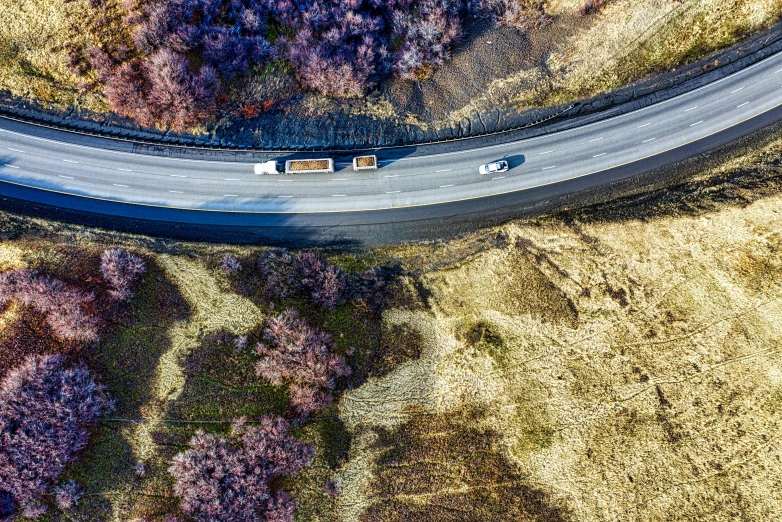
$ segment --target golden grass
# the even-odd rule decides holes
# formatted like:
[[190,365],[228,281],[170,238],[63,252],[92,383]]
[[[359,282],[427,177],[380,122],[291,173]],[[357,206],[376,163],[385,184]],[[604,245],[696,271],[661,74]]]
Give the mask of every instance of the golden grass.
[[86,27],[91,15],[82,2],[66,2],[62,0],[0,0],[0,89],[6,89],[17,95],[34,98],[67,106],[80,106],[95,110],[105,110],[105,104],[99,95],[79,93],[77,88],[80,80],[67,69],[67,45],[72,43],[76,45],[87,45],[86,31],[74,35],[71,26]]
[[[420,333],[424,347],[421,357],[344,395],[339,413],[349,430],[363,437],[409,425],[416,410],[425,415],[446,415],[472,408],[485,413],[463,422],[498,433],[504,453],[528,483],[571,510],[579,521],[638,520],[769,520],[782,518],[782,500],[776,470],[782,451],[777,442],[782,428],[782,275],[782,197],[775,196],[741,208],[727,208],[697,217],[669,217],[627,222],[531,225],[513,224],[502,227],[510,246],[480,252],[459,265],[425,274],[420,281],[429,293],[430,311],[391,310],[384,316],[388,324],[404,324]],[[354,507],[389,503],[410,506],[406,493],[382,497],[360,485],[377,474],[377,445],[357,445],[345,470],[359,469],[361,480],[342,482],[350,501],[341,516],[346,520],[359,520]],[[438,495],[417,497],[415,502],[443,502]],[[452,465],[440,463],[440,473],[446,478]],[[383,467],[385,481],[394,473]],[[406,467],[395,473],[412,473]]]
[[193,311],[193,315],[189,320],[176,323],[169,331],[170,347],[159,359],[152,401],[142,408],[142,415],[146,422],[140,423],[134,428],[131,440],[139,461],[146,462],[157,454],[157,446],[153,440],[153,434],[160,429],[167,405],[182,396],[185,382],[182,362],[191,351],[199,345],[204,335],[225,331],[238,335],[245,333],[263,319],[260,310],[248,300],[232,293],[223,292],[219,284],[205,267],[181,257],[162,255],[157,258],[168,275],[174,282]]
[[550,38],[542,44],[549,50],[542,59],[510,76],[492,81],[481,96],[451,113],[441,126],[470,117],[477,111],[486,111],[507,102],[520,110],[568,102],[619,88],[653,73],[661,72],[695,60],[710,52],[730,46],[746,35],[773,25],[782,14],[782,0],[688,0],[681,2],[670,0],[612,0],[603,11],[586,19],[574,32],[570,27],[573,10],[584,2],[580,0],[551,0],[546,10],[561,18],[554,26],[559,33],[551,36],[539,33],[531,38]]

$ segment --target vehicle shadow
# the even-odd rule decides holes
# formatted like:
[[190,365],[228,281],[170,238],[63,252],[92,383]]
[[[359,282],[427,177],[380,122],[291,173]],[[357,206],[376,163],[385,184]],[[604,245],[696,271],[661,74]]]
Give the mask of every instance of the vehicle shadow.
[[501,159],[507,161],[510,169],[512,169],[525,163],[526,157],[522,154],[517,155],[506,156]]

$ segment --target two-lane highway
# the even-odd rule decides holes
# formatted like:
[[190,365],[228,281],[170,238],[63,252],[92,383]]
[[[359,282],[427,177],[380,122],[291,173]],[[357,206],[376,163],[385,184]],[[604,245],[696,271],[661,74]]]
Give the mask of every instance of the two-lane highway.
[[[782,52],[730,76],[677,97],[646,108],[570,130],[514,142],[454,152],[423,155],[418,153],[392,160],[392,151],[378,151],[380,170],[354,173],[347,163],[338,162],[335,174],[253,175],[253,161],[211,161],[132,153],[100,147],[100,140],[74,139],[70,133],[47,130],[45,138],[36,126],[0,118],[0,192],[20,197],[20,188],[26,188],[21,197],[82,210],[145,218],[209,224],[264,224],[263,217],[278,214],[289,216],[269,223],[293,226],[392,221],[451,215],[465,208],[472,212],[510,201],[497,196],[512,194],[521,202],[526,191],[532,199],[540,187],[558,185],[556,192],[564,195],[572,181],[625,167],[620,176],[627,177],[627,167],[653,157],[660,166],[694,143],[721,145],[719,134],[763,117],[782,105]],[[483,176],[478,173],[479,165],[503,158],[512,166],[508,172]],[[164,209],[188,210],[165,217]]]

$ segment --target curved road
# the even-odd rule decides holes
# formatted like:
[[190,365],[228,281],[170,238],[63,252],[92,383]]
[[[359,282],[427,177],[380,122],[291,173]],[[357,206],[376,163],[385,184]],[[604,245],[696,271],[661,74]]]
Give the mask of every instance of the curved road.
[[[134,153],[105,147],[104,141],[0,118],[0,194],[76,210],[144,219],[211,225],[325,227],[443,218],[540,200],[634,175],[714,147],[782,118],[782,52],[732,75],[672,99],[636,111],[565,131],[498,145],[446,153],[401,155],[392,149],[378,152],[380,170],[357,173],[347,166],[349,157],[338,158],[336,174],[254,176],[252,154],[225,155],[240,161],[216,161]],[[477,166],[501,158],[508,159],[512,169],[502,174],[480,176]],[[322,157],[327,153],[296,154],[296,157]]]

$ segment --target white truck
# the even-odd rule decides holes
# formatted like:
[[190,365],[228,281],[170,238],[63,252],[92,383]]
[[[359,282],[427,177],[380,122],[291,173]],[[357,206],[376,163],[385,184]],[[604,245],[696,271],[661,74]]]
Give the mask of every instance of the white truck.
[[276,161],[269,161],[262,163],[254,164],[254,171],[256,175],[272,174],[325,173],[331,173],[335,172],[333,159],[326,158],[320,159],[309,159],[289,160],[283,163]]
[[354,157],[353,162],[353,167],[354,171],[371,170],[375,170],[378,168],[378,164],[377,159],[375,155],[368,155],[364,156]]

